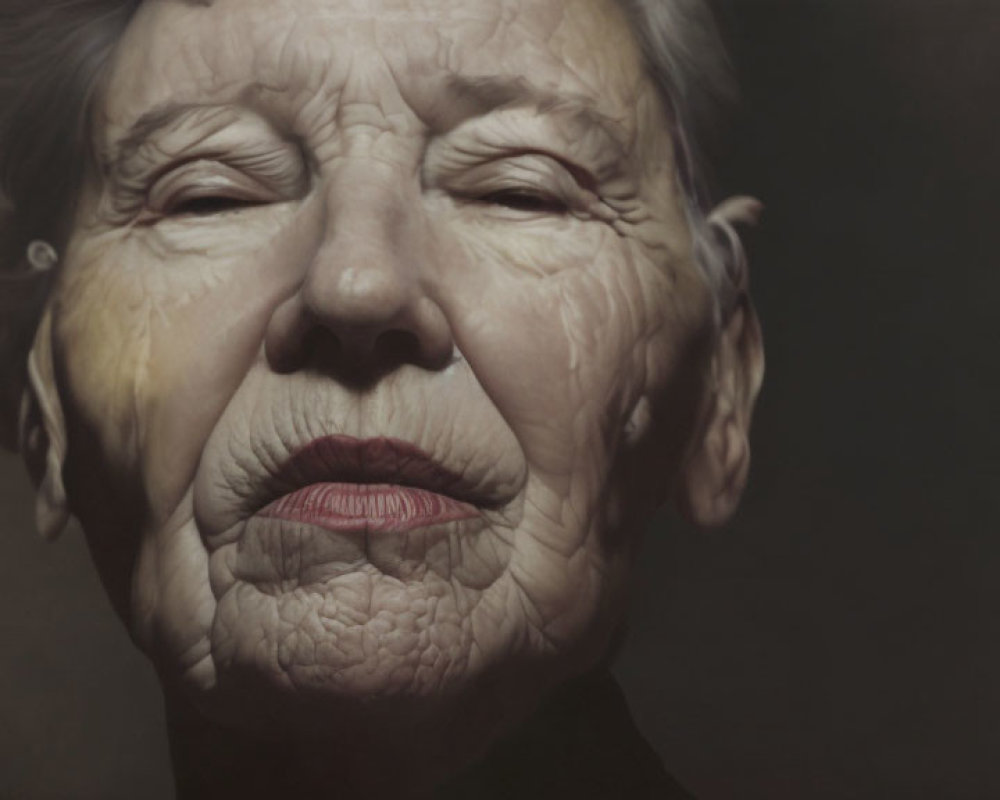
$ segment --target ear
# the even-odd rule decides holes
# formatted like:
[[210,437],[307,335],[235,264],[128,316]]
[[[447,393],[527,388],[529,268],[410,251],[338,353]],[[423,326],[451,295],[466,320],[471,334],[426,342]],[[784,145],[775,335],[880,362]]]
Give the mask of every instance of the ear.
[[749,198],[732,198],[718,207],[708,218],[711,247],[715,258],[722,260],[727,284],[720,293],[721,315],[720,327],[709,369],[701,419],[681,473],[675,500],[679,511],[691,522],[703,528],[725,524],[736,510],[746,483],[750,461],[749,432],[753,409],[763,379],[764,359],[761,329],[748,293],[749,279],[747,261],[735,225],[755,223],[761,209],[760,203]]
[[[51,284],[51,269],[57,256],[51,246],[39,241],[31,242],[21,262],[12,268],[0,263],[0,446],[14,451],[18,450],[18,418],[26,383],[26,361]],[[4,226],[2,196],[0,196],[0,252],[4,252]]]
[[35,512],[37,528],[44,538],[50,540],[56,538],[66,525],[69,515],[66,494],[62,476],[66,450],[65,422],[56,386],[52,347],[51,312],[48,307],[41,318],[29,356],[27,368],[28,380],[22,399],[19,423],[19,444],[30,474],[37,488]]

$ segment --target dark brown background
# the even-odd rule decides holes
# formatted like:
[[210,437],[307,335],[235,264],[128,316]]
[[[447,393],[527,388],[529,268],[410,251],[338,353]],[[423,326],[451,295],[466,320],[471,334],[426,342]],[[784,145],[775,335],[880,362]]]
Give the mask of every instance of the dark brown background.
[[[768,373],[754,433],[755,459],[750,489],[739,519],[723,532],[700,535],[666,515],[651,532],[636,582],[632,637],[617,665],[638,719],[674,771],[702,800],[890,798],[983,799],[1000,797],[1000,548],[996,526],[1000,504],[1000,314],[1000,1],[983,0],[728,0],[724,9],[746,95],[739,136],[724,151],[719,177],[728,189],[757,193],[769,207],[764,228],[752,238],[754,289],[768,344]],[[0,471],[0,798],[168,798],[169,774],[156,681],[115,620],[87,561],[78,530],[48,548],[31,535],[29,486],[13,458],[4,458]]]

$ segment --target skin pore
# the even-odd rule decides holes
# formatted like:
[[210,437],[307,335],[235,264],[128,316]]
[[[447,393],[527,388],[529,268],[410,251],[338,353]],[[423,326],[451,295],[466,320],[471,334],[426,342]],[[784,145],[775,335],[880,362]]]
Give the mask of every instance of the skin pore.
[[[172,714],[243,731],[248,741],[302,742],[280,756],[302,792],[334,782],[348,796],[417,795],[482,752],[500,732],[526,715],[550,687],[596,665],[620,621],[630,562],[644,519],[670,495],[703,437],[720,443],[730,484],[735,443],[744,441],[752,396],[734,358],[718,358],[710,289],[696,264],[665,113],[620,9],[609,0],[217,0],[209,4],[154,0],[144,3],[120,44],[97,103],[93,168],[36,347],[52,378],[36,380],[33,391],[65,417],[65,487],[116,609],[159,670]],[[315,440],[333,435],[416,447],[447,473],[474,516],[400,533],[343,535],[307,524],[275,523],[262,515],[295,456]],[[745,413],[716,430],[720,386]]]

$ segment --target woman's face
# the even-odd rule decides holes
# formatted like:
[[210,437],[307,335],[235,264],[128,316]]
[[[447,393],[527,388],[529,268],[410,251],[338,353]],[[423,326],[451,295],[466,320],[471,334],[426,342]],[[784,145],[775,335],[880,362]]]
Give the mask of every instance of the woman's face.
[[415,698],[508,679],[540,689],[600,657],[619,617],[636,531],[675,476],[699,402],[703,346],[710,338],[710,295],[694,263],[664,112],[616,3],[603,0],[219,0],[209,3],[145,2],[120,45],[97,104],[96,168],[86,186],[51,308],[54,364],[67,426],[66,488],[116,606],[169,685],[186,685],[211,703],[293,689],[306,698]]

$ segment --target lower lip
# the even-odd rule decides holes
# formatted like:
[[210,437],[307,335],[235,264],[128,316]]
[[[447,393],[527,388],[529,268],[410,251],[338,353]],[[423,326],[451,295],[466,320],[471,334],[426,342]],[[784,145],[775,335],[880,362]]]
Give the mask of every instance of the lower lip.
[[402,533],[422,527],[474,517],[478,512],[473,506],[443,495],[413,487],[388,484],[316,483],[281,497],[260,511],[260,516],[304,523],[319,526],[335,532]]

